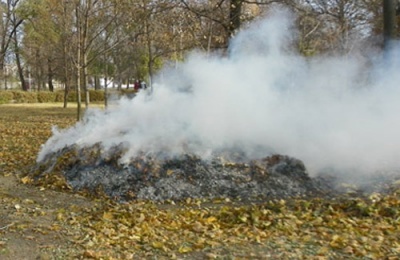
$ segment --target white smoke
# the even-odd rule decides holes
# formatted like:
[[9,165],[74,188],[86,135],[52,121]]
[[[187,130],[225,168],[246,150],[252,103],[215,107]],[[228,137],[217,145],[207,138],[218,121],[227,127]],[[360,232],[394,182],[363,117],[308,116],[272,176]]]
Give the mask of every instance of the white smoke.
[[[347,56],[305,58],[291,50],[293,34],[290,16],[283,11],[257,22],[238,34],[230,45],[228,57],[211,56],[201,53],[193,53],[176,69],[165,69],[161,73],[152,95],[142,92],[132,99],[122,98],[117,105],[104,111],[98,110],[86,114],[84,122],[65,130],[54,130],[53,136],[43,146],[38,156],[39,162],[48,154],[71,145],[77,145],[83,147],[101,143],[105,151],[117,145],[123,144],[127,151],[121,162],[127,161],[141,152],[156,154],[161,152],[171,155],[188,152],[206,156],[217,150],[222,150],[234,147],[242,149],[254,157],[263,157],[273,153],[285,154],[303,160],[310,172],[317,172],[330,167],[341,170],[356,170],[360,172],[373,172],[378,170],[398,168],[400,155],[400,122],[398,114],[400,110],[400,96],[398,64],[366,67],[358,58]],[[371,55],[370,60],[379,60],[378,56]]]

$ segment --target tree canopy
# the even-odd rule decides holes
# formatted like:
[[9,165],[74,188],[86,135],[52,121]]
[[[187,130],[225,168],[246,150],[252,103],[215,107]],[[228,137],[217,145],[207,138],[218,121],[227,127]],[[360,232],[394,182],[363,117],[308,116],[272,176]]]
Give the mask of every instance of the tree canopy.
[[[18,70],[21,83],[26,91],[30,86],[37,90],[46,89],[53,90],[55,82],[62,84],[66,90],[80,88],[86,92],[90,86],[98,88],[99,78],[112,78],[117,87],[131,83],[136,79],[144,79],[150,83],[156,71],[166,62],[180,62],[187,52],[194,49],[199,49],[206,52],[218,51],[224,53],[231,38],[254,19],[258,19],[279,6],[290,10],[294,15],[298,32],[295,48],[304,55],[314,55],[324,53],[334,53],[347,54],[362,50],[367,42],[372,47],[381,48],[383,44],[383,6],[381,1],[375,0],[293,0],[198,0],[194,1],[182,0],[34,0],[2,0],[0,6],[2,17],[0,24],[0,73],[4,88],[6,88],[5,80]],[[391,1],[396,9],[397,1]],[[391,34],[398,34],[397,29]]]

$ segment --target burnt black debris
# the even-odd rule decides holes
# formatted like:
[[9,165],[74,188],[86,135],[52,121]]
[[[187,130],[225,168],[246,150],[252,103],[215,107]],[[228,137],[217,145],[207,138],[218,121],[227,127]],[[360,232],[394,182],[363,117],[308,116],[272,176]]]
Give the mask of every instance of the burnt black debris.
[[75,190],[87,190],[91,192],[102,191],[108,196],[118,201],[141,200],[161,201],[170,200],[179,201],[188,198],[204,198],[208,199],[221,198],[230,198],[245,201],[260,201],[272,199],[324,196],[332,196],[335,192],[336,183],[333,179],[322,177],[310,178],[302,161],[288,156],[280,155],[274,155],[258,160],[241,160],[237,162],[224,159],[227,157],[217,156],[206,160],[192,154],[185,154],[173,157],[141,155],[134,158],[127,164],[119,164],[118,161],[123,153],[123,148],[117,146],[111,153],[105,154],[99,145],[89,148],[79,149],[75,147],[68,147],[56,153],[50,154],[40,163],[36,167],[32,174],[38,179],[55,172],[62,173],[69,185]]

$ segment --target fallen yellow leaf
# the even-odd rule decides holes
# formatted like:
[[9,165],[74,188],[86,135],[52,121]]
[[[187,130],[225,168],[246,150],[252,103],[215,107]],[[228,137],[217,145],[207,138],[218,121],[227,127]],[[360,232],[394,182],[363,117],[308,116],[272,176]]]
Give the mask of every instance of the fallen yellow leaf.
[[179,253],[187,253],[192,251],[192,248],[188,246],[182,246],[178,249]]
[[110,212],[104,212],[103,215],[103,219],[106,220],[110,221],[114,219],[114,217],[112,213]]

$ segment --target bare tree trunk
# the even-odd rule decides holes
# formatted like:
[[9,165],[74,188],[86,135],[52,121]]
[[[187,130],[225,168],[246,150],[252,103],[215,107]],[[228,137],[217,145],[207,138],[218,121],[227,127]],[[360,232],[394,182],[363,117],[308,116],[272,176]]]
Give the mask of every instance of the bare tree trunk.
[[3,68],[1,71],[2,73],[2,77],[4,80],[4,89],[6,90],[8,89],[7,76],[8,76],[7,74],[7,70]]
[[104,81],[105,90],[104,91],[104,103],[106,109],[108,106],[108,89],[107,84],[108,86],[108,80],[107,76],[105,76]]
[[77,72],[76,86],[77,104],[77,121],[81,120],[81,71],[82,67],[81,66],[81,57],[82,49],[81,51],[82,46],[81,41],[81,31],[80,16],[79,3],[76,7],[77,28],[78,41],[77,56],[77,64],[76,68]]
[[98,76],[96,74],[94,77],[94,88],[96,91],[100,89],[101,88],[100,85],[100,80]]
[[63,49],[64,47],[64,57],[63,55],[64,61],[64,65],[65,63],[64,70],[64,81],[65,85],[64,94],[64,100],[63,108],[67,108],[68,102],[68,97],[70,89],[70,83],[68,70],[67,61],[67,47],[64,43]]
[[120,72],[117,77],[118,82],[117,89],[120,90],[122,89],[122,77]]
[[[83,68],[81,78],[82,76],[82,85],[85,92],[85,106],[86,110],[89,106],[90,102],[90,95],[88,87],[87,76],[87,64],[86,53],[83,53],[84,58],[82,64]],[[85,46],[84,44],[83,47]]]
[[[66,41],[62,41],[63,47],[63,60],[64,64],[63,69],[65,89],[64,90],[64,99],[63,108],[67,108],[68,104],[68,97],[70,89],[70,82],[71,82],[69,78],[68,61],[67,57],[68,49]],[[67,27],[66,23],[67,19],[66,17],[67,11],[67,7],[66,2],[63,1],[63,31],[66,32],[68,27]]]
[[229,15],[229,37],[231,38],[241,26],[241,17],[243,0],[231,0],[230,4]]
[[209,22],[208,40],[207,49],[207,55],[210,55],[211,51],[211,46],[213,34],[213,23],[211,22]]
[[[7,52],[11,43],[16,37],[18,27],[23,23],[24,19],[17,19],[16,14],[16,7],[19,1],[1,1],[2,12],[3,18],[1,25],[2,29],[0,33],[0,71],[4,71],[5,65],[5,61]],[[22,84],[23,89],[26,89],[26,84]],[[20,65],[21,67],[21,62]]]
[[47,75],[48,83],[49,91],[54,92],[53,77],[53,73],[51,65],[51,61],[52,60],[48,59],[48,71]]
[[396,37],[396,16],[397,0],[384,0],[383,3],[383,9],[384,31],[384,48],[387,52],[391,47],[392,42]]
[[149,86],[151,90],[152,88],[153,70],[153,61],[152,44],[150,37],[148,40],[148,56],[149,54],[148,69],[149,77],[148,81],[148,86]]
[[85,1],[84,13],[83,17],[84,21],[81,20],[82,26],[83,26],[81,34],[81,55],[82,61],[81,65],[82,69],[82,76],[81,74],[82,80],[83,88],[85,92],[85,106],[86,110],[89,106],[90,100],[88,85],[87,78],[88,72],[87,74],[88,57],[87,48],[89,23],[88,18],[89,20],[89,11],[90,7],[92,4],[91,0],[87,0],[89,1]]
[[18,42],[17,35],[18,34],[14,33],[14,43],[16,63],[17,64],[19,79],[20,77],[21,86],[24,91],[27,91],[30,86],[27,86],[27,85],[25,81],[22,64],[21,64],[19,47]]
[[[77,77],[76,81],[77,85],[76,89],[77,101],[77,121],[80,121],[82,116],[81,115],[81,95],[81,69],[79,66],[77,69]],[[78,47],[78,58],[80,55],[80,51]]]
[[67,108],[68,104],[68,98],[70,86],[69,87],[69,82],[66,81],[64,84],[65,84],[64,93],[63,104],[63,108]]
[[[149,76],[148,83],[149,88],[150,86],[150,90],[152,90],[153,68],[153,58],[152,41],[150,33],[149,22],[146,18],[144,22],[145,24],[145,32],[147,45],[148,53],[148,64],[147,62]],[[147,18],[150,19],[151,19],[151,15]]]

